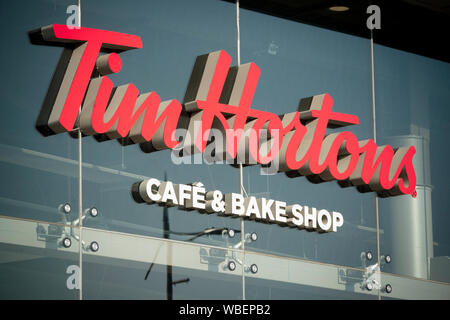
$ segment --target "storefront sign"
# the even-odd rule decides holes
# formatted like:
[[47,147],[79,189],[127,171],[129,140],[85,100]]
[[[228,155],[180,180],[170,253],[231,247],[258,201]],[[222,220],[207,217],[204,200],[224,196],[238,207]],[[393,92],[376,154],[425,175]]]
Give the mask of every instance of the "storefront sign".
[[260,222],[277,224],[281,226],[286,226],[320,232],[337,232],[337,228],[342,226],[344,221],[342,214],[334,211],[330,212],[324,209],[319,210],[313,207],[304,206],[297,204],[287,205],[286,202],[263,198],[247,197],[235,193],[225,194],[218,190],[208,191],[202,186],[179,184],[175,184],[169,181],[160,181],[154,177],[135,184],[132,191],[134,199],[138,202],[142,202],[167,206],[176,206],[182,210],[197,210],[202,213],[210,214],[214,213],[220,215],[232,217],[239,217]]
[[[355,186],[360,192],[375,191],[381,196],[391,196],[414,193],[416,184],[416,177],[412,161],[416,151],[413,146],[393,149],[390,145],[377,146],[372,139],[360,141],[349,131],[327,134],[325,129],[360,124],[357,116],[332,111],[333,99],[327,94],[301,99],[297,111],[279,116],[272,113],[251,108],[251,104],[261,71],[253,62],[231,68],[231,57],[223,50],[197,57],[183,104],[174,99],[163,102],[156,92],[142,93],[131,83],[116,87],[107,75],[119,72],[122,66],[118,52],[143,47],[139,36],[88,28],[72,28],[55,24],[30,32],[30,38],[33,44],[56,45],[65,47],[54,75],[36,126],[42,134],[48,135],[71,131],[77,126],[84,135],[102,135],[102,140],[126,138],[126,144],[140,144],[142,151],[151,152],[165,149],[182,148],[186,154],[202,153],[211,142],[210,135],[214,129],[224,131],[225,143],[214,152],[221,157],[230,157],[245,165],[258,164],[276,167],[277,172],[284,172],[290,177],[307,176],[309,180],[316,183],[337,180],[342,187]],[[177,130],[184,130],[180,138],[176,140]],[[101,51],[109,53],[100,55]]]

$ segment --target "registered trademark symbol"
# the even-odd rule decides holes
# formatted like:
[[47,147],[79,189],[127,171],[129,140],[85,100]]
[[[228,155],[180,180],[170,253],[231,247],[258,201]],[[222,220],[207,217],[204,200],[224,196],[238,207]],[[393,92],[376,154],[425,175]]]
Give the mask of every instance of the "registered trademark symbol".
[[416,198],[417,196],[417,192],[418,191],[414,190],[411,195],[412,195],[413,198]]

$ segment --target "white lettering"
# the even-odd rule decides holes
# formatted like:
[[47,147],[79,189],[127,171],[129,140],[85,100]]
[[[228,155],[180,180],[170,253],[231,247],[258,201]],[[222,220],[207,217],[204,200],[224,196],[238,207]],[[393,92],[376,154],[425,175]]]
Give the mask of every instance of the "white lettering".
[[[261,217],[260,211],[258,205],[257,199],[254,197],[250,197],[245,199],[246,212],[246,216],[250,218],[251,219],[256,219],[254,218],[260,219]],[[251,217],[252,213],[255,217],[253,218]]]
[[245,214],[244,197],[241,195],[240,194],[232,193],[231,196],[231,214],[235,215],[240,216]]
[[165,202],[166,204],[169,200],[170,201],[172,202],[168,204],[178,205],[178,201],[176,195],[174,186],[172,182],[163,182],[160,189],[163,189],[162,192],[161,202]]
[[327,210],[323,209],[318,212],[318,221],[319,229],[323,231],[328,232],[331,228],[332,223],[332,219],[330,214]]
[[286,202],[279,201],[275,201],[275,215],[276,221],[282,223],[286,223],[287,221],[286,212],[285,210],[286,206]]
[[161,196],[158,192],[159,187],[161,183],[159,180],[153,178],[146,180],[142,181],[140,185],[139,186],[139,193],[143,200],[149,203],[156,202],[160,200]]
[[288,216],[287,223],[289,226],[296,227],[303,227],[304,225],[304,220],[302,212],[303,208],[303,207],[297,204],[294,204],[294,205],[286,207],[286,212]]
[[317,227],[317,209],[313,207],[314,208],[309,208],[308,206],[304,206],[303,214],[304,216],[304,224],[305,228],[310,229],[316,229]]
[[333,212],[333,229],[332,227],[333,232],[336,232],[338,227],[341,227],[343,224],[344,220],[342,214],[338,212]]
[[201,187],[193,186],[192,189],[192,204],[193,208],[200,209],[205,209],[205,195],[206,191],[205,188]]
[[[266,223],[275,223],[282,226],[286,226],[312,231],[316,231],[320,233],[327,232],[336,232],[339,227],[343,226],[344,219],[341,213],[324,209],[319,210],[313,207],[303,206],[296,204],[287,206],[286,202],[263,198],[257,198],[253,196],[248,197],[235,193],[231,193],[223,195],[221,191],[217,190],[207,192],[202,183],[195,183],[191,185],[179,184],[175,184],[169,181],[160,181],[154,178],[141,181],[138,185],[138,194],[136,194],[136,183],[132,186],[133,197],[138,202],[142,202],[163,204],[167,206],[177,206],[184,210],[197,210],[202,213],[215,213],[219,215],[226,215],[234,218],[239,217]],[[135,198],[139,195],[141,199]]]
[[272,212],[272,206],[274,205],[274,201],[275,200],[262,198],[261,201],[261,219],[267,221],[269,220],[274,221],[275,219]]
[[179,184],[178,188],[179,198],[179,205],[181,206],[185,206],[185,200],[191,199],[192,186],[183,184]]

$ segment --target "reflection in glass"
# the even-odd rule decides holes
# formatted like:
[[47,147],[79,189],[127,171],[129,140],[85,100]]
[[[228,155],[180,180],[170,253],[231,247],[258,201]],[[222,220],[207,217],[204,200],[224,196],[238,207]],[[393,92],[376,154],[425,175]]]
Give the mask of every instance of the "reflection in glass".
[[377,299],[380,279],[376,279],[377,283],[374,282],[376,273],[369,269],[361,270],[331,265],[321,264],[296,259],[272,256],[264,254],[250,253],[245,253],[245,265],[249,267],[255,265],[257,266],[257,272],[252,272],[251,268],[245,268],[245,287],[247,299],[292,299],[296,300],[319,299]]
[[[133,184],[151,177],[186,184],[201,181],[207,190],[219,189],[224,192],[237,192],[238,170],[227,165],[187,164],[178,164],[172,161],[172,152],[168,150],[146,153],[147,149],[134,145],[122,146],[120,139],[100,142],[93,137],[84,137],[83,142],[83,208],[96,207],[100,214],[95,218],[86,219],[84,226],[164,238],[167,233],[173,239],[219,246],[226,246],[227,239],[222,236],[222,231],[226,229],[241,230],[239,221],[213,215],[203,214],[196,211],[184,211],[174,207],[165,209],[156,205],[149,205],[135,202],[131,195],[131,189]],[[109,1],[88,1],[83,7],[83,22],[102,29],[115,30],[140,36],[143,42],[143,49],[120,53],[124,65],[120,73],[110,76],[116,86],[132,82],[143,93],[153,91],[158,93],[162,100],[176,99],[182,102],[195,61],[197,56],[223,49],[234,57],[235,46],[234,18],[235,10],[234,4],[218,1],[199,0],[192,3],[179,0],[164,1],[156,4],[141,0],[130,6],[126,3],[117,3],[115,10],[108,10],[106,15],[97,15],[106,7],[110,7]],[[122,13],[125,8],[132,20],[122,20]],[[165,218],[170,223],[170,229],[165,227]],[[236,239],[228,239],[233,243]]]
[[381,278],[382,282],[381,299],[385,300],[390,299],[424,300],[446,300],[450,299],[450,286],[447,284],[421,280],[419,279],[407,278],[385,273],[381,273]]
[[[2,38],[8,39],[8,48],[1,51],[2,75],[0,82],[0,94],[2,107],[0,111],[0,170],[2,178],[0,184],[0,214],[15,217],[40,220],[58,223],[65,223],[78,217],[78,141],[65,134],[45,137],[36,130],[36,122],[56,64],[61,52],[60,48],[31,45],[27,35],[29,31],[53,23],[66,23],[66,7],[74,2],[68,0],[55,3],[47,1],[34,1],[26,4],[26,11],[22,2],[14,2],[2,3],[0,16],[3,26],[0,31]],[[70,204],[72,212],[64,213],[59,208],[66,203]]]
[[[233,250],[214,247],[190,244],[177,241],[171,241],[87,228],[83,230],[83,237],[87,243],[94,241],[98,243],[100,248],[97,252],[87,251],[83,253],[83,299],[234,299],[242,299],[242,253]],[[229,268],[233,263],[235,268]]]
[[[272,112],[278,115],[296,111],[302,98],[327,93],[334,99],[333,111],[350,114],[358,116],[360,124],[346,128],[329,130],[327,134],[340,131],[351,131],[360,139],[372,138],[372,115],[370,86],[370,44],[368,40],[285,20],[251,11],[241,9],[241,63],[254,62],[262,71],[252,103],[253,108]],[[258,198],[262,197],[283,201],[289,205],[297,204],[340,212],[344,218],[344,225],[335,233],[319,233],[245,221],[245,233],[258,232],[258,240],[246,245],[246,250],[256,251],[346,266],[362,268],[361,253],[370,250],[377,257],[375,211],[375,196],[370,193],[362,194],[352,188],[342,188],[335,182],[315,184],[303,177],[289,178],[283,173],[272,175],[262,175],[259,166],[244,167],[244,183],[247,193]],[[260,32],[263,24],[265,32]]]
[[63,225],[50,224],[43,222],[37,222],[13,219],[5,217],[0,217],[0,299],[79,299],[79,263],[78,259],[79,237],[78,229]]
[[450,93],[448,89],[450,67],[447,63],[376,45],[374,50],[375,58],[375,75],[377,110],[377,133],[380,143],[394,146],[411,145],[415,147],[414,166],[417,178],[416,192],[411,196],[404,196],[380,201],[380,255],[390,255],[393,261],[383,267],[382,271],[424,279],[449,282],[448,272],[450,265],[449,255],[450,251],[450,237],[447,229],[450,222],[447,209],[449,205],[448,188],[449,170],[447,170],[448,148],[444,147],[447,143]]

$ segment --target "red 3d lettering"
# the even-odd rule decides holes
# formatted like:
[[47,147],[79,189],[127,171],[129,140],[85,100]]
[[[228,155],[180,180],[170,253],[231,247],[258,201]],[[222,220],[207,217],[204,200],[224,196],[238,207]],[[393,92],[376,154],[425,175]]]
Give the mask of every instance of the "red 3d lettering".
[[[31,43],[64,47],[37,121],[37,128],[44,136],[73,131],[76,125],[85,136],[93,135],[100,141],[119,139],[123,145],[140,144],[142,151],[149,152],[182,146],[189,153],[203,152],[209,143],[210,130],[217,129],[225,132],[226,141],[224,149],[218,151],[246,165],[258,163],[265,165],[276,164],[277,172],[285,172],[288,177],[306,176],[309,181],[316,183],[338,180],[340,187],[355,186],[361,192],[373,191],[384,197],[413,193],[417,184],[412,160],[416,151],[413,146],[393,149],[390,145],[377,146],[372,139],[360,141],[349,131],[327,134],[326,129],[360,124],[357,116],[333,111],[333,99],[327,94],[301,99],[297,111],[279,116],[272,113],[252,108],[251,104],[261,71],[256,64],[252,63],[231,67],[231,57],[223,50],[200,56],[196,59],[183,103],[173,100],[162,101],[156,92],[142,93],[131,83],[116,87],[107,75],[119,72],[122,67],[121,59],[118,53],[128,50],[142,48],[142,43],[139,36],[87,28],[72,28],[55,24],[29,32]],[[180,128],[185,129],[190,139],[175,140],[175,131]],[[247,149],[247,158],[239,157],[237,151],[242,148]],[[264,128],[268,133],[268,140],[260,139],[259,133]]]

